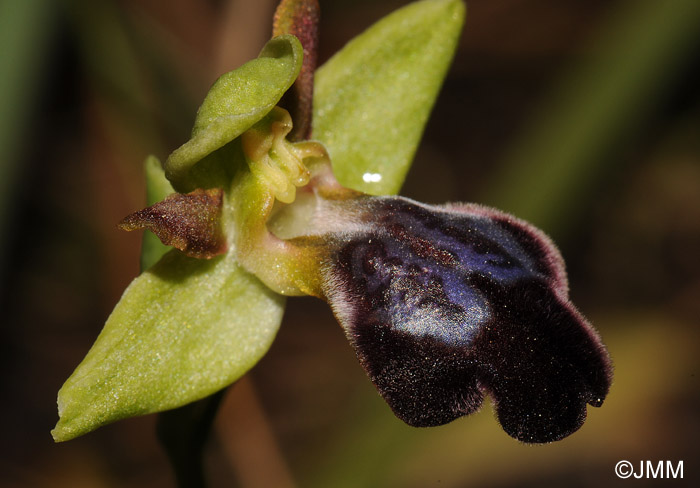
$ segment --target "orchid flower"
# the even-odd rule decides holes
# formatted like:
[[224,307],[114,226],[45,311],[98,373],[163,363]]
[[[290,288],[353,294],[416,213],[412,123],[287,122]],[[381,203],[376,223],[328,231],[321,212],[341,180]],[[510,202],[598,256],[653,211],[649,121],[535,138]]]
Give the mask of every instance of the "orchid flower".
[[[127,217],[120,225],[124,229],[150,228],[171,249],[133,281],[120,300],[90,352],[59,392],[59,422],[53,433],[57,441],[69,439],[121,418],[174,408],[215,393],[244,375],[267,351],[281,322],[285,296],[312,295],[328,302],[369,377],[398,418],[413,426],[438,426],[478,410],[487,394],[492,397],[502,429],[518,440],[537,443],[558,440],[576,431],[585,420],[587,405],[601,406],[611,383],[610,359],[597,333],[569,300],[567,279],[562,256],[549,238],[530,224],[502,212],[475,204],[426,205],[392,194],[400,187],[455,47],[465,12],[460,0],[422,0],[397,11],[357,38],[314,74],[317,1],[283,1],[277,11],[273,38],[257,58],[218,79],[198,111],[191,139],[171,154],[162,168],[154,157],[147,161],[150,188],[163,199]],[[285,92],[288,110],[279,106]]]

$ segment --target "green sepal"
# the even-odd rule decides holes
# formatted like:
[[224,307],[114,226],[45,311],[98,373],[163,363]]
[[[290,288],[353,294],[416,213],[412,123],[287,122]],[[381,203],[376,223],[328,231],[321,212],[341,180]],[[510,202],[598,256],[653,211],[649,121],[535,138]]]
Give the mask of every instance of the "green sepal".
[[[149,155],[144,163],[144,168],[146,187],[147,206],[150,206],[164,199],[175,191],[169,182],[166,178],[162,165],[157,157]],[[146,270],[155,263],[172,248],[162,243],[154,233],[147,229],[143,232],[141,255],[141,270]]]
[[328,150],[337,179],[344,186],[374,195],[397,193],[410,166],[431,110],[454,53],[464,20],[465,8],[461,0],[424,0],[407,6],[382,19],[350,42],[316,72],[313,123],[313,138],[322,142]]
[[61,389],[58,396],[59,421],[52,433],[56,441],[68,440],[120,419],[174,408],[205,397],[234,382],[249,370],[267,351],[277,332],[283,314],[284,298],[270,291],[256,278],[242,269],[230,254],[207,260],[189,258],[177,251],[171,251],[152,267],[135,279],[125,292],[90,351]]
[[227,144],[264,117],[277,103],[294,82],[302,66],[303,50],[297,38],[291,35],[282,35],[272,39],[265,45],[258,58],[250,61],[238,68],[221,76],[214,84],[208,93],[198,111],[190,140],[174,151],[168,158],[165,165],[165,174],[175,189],[181,192],[188,192],[198,187],[221,186],[222,182],[190,181],[189,169],[207,155]]

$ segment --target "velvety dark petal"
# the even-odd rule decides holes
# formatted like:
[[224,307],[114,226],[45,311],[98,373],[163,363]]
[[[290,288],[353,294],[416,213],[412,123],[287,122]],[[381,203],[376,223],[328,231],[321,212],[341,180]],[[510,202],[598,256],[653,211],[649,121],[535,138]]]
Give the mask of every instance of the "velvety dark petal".
[[503,213],[475,205],[429,207],[400,198],[383,198],[364,201],[365,226],[334,235],[338,249],[324,275],[324,291],[371,380],[399,418],[414,426],[440,425],[479,409],[486,391],[493,397],[500,422],[509,435],[526,442],[546,442],[560,439],[579,428],[586,416],[586,404],[600,406],[611,381],[608,355],[595,332],[568,301],[567,283],[561,256],[548,238],[531,226]]
[[450,302],[438,276],[433,276],[410,264],[411,254],[400,256],[387,254],[386,244],[390,240],[384,240],[377,234],[373,234],[366,240],[357,240],[346,245],[338,256],[338,265],[333,271],[334,279],[338,280],[328,294],[335,311],[370,378],[399,418],[413,426],[429,426],[440,425],[478,409],[484,397],[476,384],[476,363],[466,349],[472,341],[472,332],[477,330],[481,318],[478,313],[469,314],[464,307]]
[[494,322],[486,326],[474,345],[480,361],[489,366],[479,376],[481,383],[493,396],[499,421],[509,435],[526,442],[546,442],[560,439],[580,428],[586,416],[586,403],[600,407],[608,391],[610,380],[610,367],[606,352],[595,332],[570,304],[562,303],[542,281],[520,282],[508,285],[496,283],[483,276],[475,276],[472,280],[473,285],[485,294],[494,311]]

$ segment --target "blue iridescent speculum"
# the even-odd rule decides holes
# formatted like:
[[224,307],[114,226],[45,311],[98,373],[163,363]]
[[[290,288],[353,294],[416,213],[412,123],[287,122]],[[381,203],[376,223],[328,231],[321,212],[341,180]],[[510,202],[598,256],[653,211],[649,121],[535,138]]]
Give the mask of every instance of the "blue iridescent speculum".
[[586,416],[586,403],[599,407],[609,388],[610,366],[606,351],[594,330],[570,304],[562,260],[550,240],[530,225],[500,212],[476,205],[430,207],[400,198],[384,198],[373,201],[367,215],[375,215],[376,227],[368,233],[347,237],[327,275],[329,284],[326,292],[362,363],[383,397],[401,419],[415,426],[439,425],[478,410],[486,392],[493,397],[499,419],[507,434],[526,442],[546,442],[561,439],[579,428]]
[[[437,426],[479,410],[486,395],[492,396],[499,421],[506,432],[520,441],[538,443],[558,440],[576,431],[585,420],[587,405],[601,406],[611,383],[611,361],[597,333],[570,302],[563,259],[551,240],[530,224],[496,210],[474,204],[426,205],[397,196],[372,196],[342,186],[335,177],[329,153],[320,141],[298,139],[309,133],[310,103],[308,86],[296,91],[305,94],[296,108],[306,112],[301,130],[293,132],[293,120],[285,109],[275,106],[301,70],[302,47],[296,37],[283,33],[264,48],[260,58],[221,78],[200,108],[193,138],[170,156],[164,168],[175,188],[183,192],[126,218],[121,225],[127,230],[150,227],[167,243],[196,259],[214,259],[219,279],[229,272],[255,297],[272,294],[316,296],[328,302],[369,377],[398,418],[413,426]],[[279,73],[255,110],[232,103],[252,86],[247,77],[263,77]],[[124,416],[109,404],[95,417],[58,433],[61,441]],[[178,289],[160,281],[157,271],[132,287],[139,291],[176,294]],[[451,0],[419,3],[447,8],[455,26],[461,26],[462,3]],[[68,393],[91,391],[93,378],[77,370]],[[116,313],[161,326],[158,307],[152,309],[141,315],[115,309]],[[284,0],[282,6],[308,6],[317,2]],[[79,408],[64,400],[74,418],[80,418]],[[206,395],[230,383],[221,384],[207,385]],[[118,323],[115,341],[122,345],[123,330]],[[184,395],[163,405],[195,399]],[[314,82],[307,65],[303,81]],[[113,350],[107,339],[101,348]],[[412,16],[421,20],[422,10]]]

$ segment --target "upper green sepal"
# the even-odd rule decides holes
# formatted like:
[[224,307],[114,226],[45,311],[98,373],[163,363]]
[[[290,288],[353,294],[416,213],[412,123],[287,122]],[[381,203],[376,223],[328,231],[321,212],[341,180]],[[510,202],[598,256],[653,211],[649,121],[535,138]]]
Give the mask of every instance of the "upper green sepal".
[[272,39],[265,45],[258,58],[250,61],[238,68],[221,76],[214,84],[208,93],[198,111],[190,140],[174,151],[168,158],[165,164],[165,175],[177,191],[186,192],[194,189],[201,183],[192,181],[188,178],[190,168],[206,156],[233,140],[264,117],[277,103],[294,82],[300,71],[303,59],[303,49],[297,38],[292,35],[282,35]]
[[397,193],[410,166],[428,117],[454,53],[464,20],[465,8],[462,0],[424,0],[409,5],[387,16],[351,41],[316,72],[313,123],[313,138],[323,142],[329,153],[337,180],[346,187],[376,195]]
[[242,269],[230,254],[207,260],[189,258],[177,251],[170,251],[155,265],[135,279],[125,292],[90,351],[61,389],[58,396],[59,421],[52,433],[55,441],[65,441],[122,418],[174,408],[205,397],[227,386],[242,376],[265,354],[275,336],[282,318],[284,298],[272,292],[256,278]]

